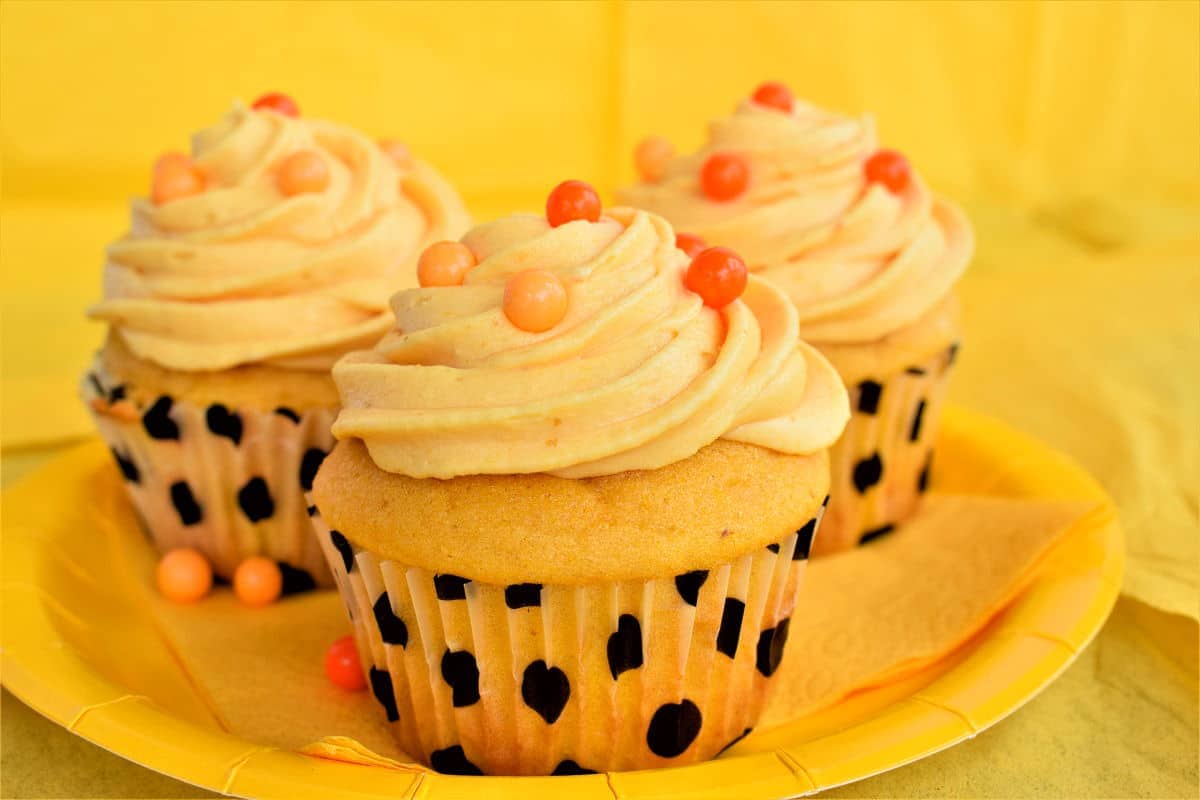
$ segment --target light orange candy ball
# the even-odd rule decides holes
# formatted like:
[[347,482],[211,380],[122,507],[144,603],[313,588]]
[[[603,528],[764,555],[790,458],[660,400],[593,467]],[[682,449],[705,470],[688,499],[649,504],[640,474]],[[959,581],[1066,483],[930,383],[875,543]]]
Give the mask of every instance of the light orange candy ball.
[[421,287],[440,287],[462,285],[466,275],[478,262],[474,254],[465,244],[454,241],[441,241],[430,245],[421,255],[418,262],[418,280]]
[[657,182],[662,179],[667,163],[674,154],[673,145],[664,137],[652,136],[641,141],[636,147],[634,157],[636,167],[643,180],[650,182]]
[[567,312],[568,302],[566,287],[556,274],[542,270],[528,270],[512,276],[506,285],[503,300],[503,312],[512,324],[522,330],[535,333],[547,331],[562,321]]
[[208,594],[212,587],[213,577],[211,566],[205,557],[197,550],[190,548],[179,548],[167,552],[158,563],[156,571],[156,582],[159,592],[168,599],[178,603],[194,603]]
[[280,165],[276,177],[277,185],[281,193],[287,196],[293,196],[306,193],[316,193],[324,190],[330,183],[330,170],[324,159],[318,153],[311,151],[300,151],[291,155]]
[[151,196],[154,203],[160,205],[176,200],[202,193],[205,189],[205,176],[192,162],[190,158],[180,153],[168,153],[158,159],[154,167],[153,174]]
[[411,165],[412,161],[411,153],[407,145],[399,141],[391,139],[379,140],[379,147],[393,162],[397,167],[407,167]]
[[283,582],[282,573],[278,565],[270,559],[255,555],[241,562],[235,572],[233,582],[234,591],[240,601],[245,605],[252,607],[262,607],[275,602],[281,595]]

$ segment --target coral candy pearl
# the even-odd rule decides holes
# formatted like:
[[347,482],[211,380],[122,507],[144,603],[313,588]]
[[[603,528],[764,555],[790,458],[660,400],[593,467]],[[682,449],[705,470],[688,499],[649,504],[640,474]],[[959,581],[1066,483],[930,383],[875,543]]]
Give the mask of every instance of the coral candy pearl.
[[713,247],[705,250],[694,257],[686,273],[685,286],[690,290],[700,295],[707,306],[716,309],[722,308],[740,297],[746,287],[748,270],[745,264],[733,251],[723,247]]
[[712,155],[705,161],[700,174],[700,182],[704,194],[714,201],[722,202],[734,199],[746,190],[749,180],[750,170],[745,160],[735,153],[720,152]]
[[160,205],[176,200],[202,193],[205,188],[204,175],[187,157],[177,153],[169,153],[160,158],[154,167],[151,196],[154,203]]
[[693,258],[707,247],[706,242],[700,237],[693,234],[680,232],[676,234],[676,247],[682,250],[691,258]]
[[521,330],[538,333],[551,329],[565,318],[568,301],[566,288],[556,274],[542,270],[530,270],[516,274],[510,278],[505,288],[503,299],[503,311],[512,324]]
[[260,607],[268,605],[276,601],[282,593],[282,572],[275,562],[265,557],[253,556],[241,562],[235,572],[233,582],[234,591],[238,598],[245,606]]
[[406,167],[412,164],[412,157],[409,148],[404,144],[396,140],[387,139],[379,142],[380,148],[392,161],[397,167]]
[[654,136],[642,140],[636,147],[634,157],[636,169],[644,180],[650,182],[657,182],[662,179],[667,163],[674,154],[674,147],[666,138]]
[[893,193],[902,192],[910,182],[911,174],[911,168],[906,158],[898,152],[893,150],[880,150],[870,157],[864,164],[864,172],[866,179],[870,182],[882,183]]
[[318,153],[311,151],[300,151],[289,156],[280,166],[276,176],[277,186],[284,195],[291,196],[307,193],[316,193],[322,191],[328,186],[330,179],[329,167]]
[[353,636],[348,635],[336,640],[328,649],[325,656],[325,671],[328,679],[337,686],[348,691],[356,692],[364,690],[366,685],[362,670],[360,661]]
[[790,114],[794,108],[795,98],[787,86],[779,82],[765,82],[758,87],[752,97],[755,103],[767,107],[771,107]]
[[468,271],[477,264],[475,254],[463,243],[452,241],[441,241],[431,245],[421,254],[418,264],[418,280],[421,287],[437,287],[461,285]]
[[579,180],[568,180],[555,187],[547,198],[546,209],[547,219],[552,227],[557,227],[565,223],[576,220],[599,221],[602,205],[598,195],[591,185]]
[[300,116],[300,110],[297,104],[290,96],[280,93],[267,93],[258,98],[251,106],[257,110],[270,110],[289,117],[295,118]]
[[193,548],[179,548],[167,552],[158,563],[156,571],[156,582],[159,592],[165,597],[177,603],[193,603],[204,597],[211,590],[213,578],[211,566],[205,557]]

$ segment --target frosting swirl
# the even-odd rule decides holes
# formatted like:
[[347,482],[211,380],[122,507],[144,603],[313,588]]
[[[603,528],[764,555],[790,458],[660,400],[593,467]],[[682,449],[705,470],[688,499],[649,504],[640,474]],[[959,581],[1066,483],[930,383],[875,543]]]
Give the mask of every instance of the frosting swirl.
[[[103,301],[88,311],[93,318],[109,322],[135,355],[167,368],[184,371],[220,370],[247,364],[267,364],[307,370],[328,370],[341,354],[374,343],[392,324],[387,299],[397,288],[415,285],[415,262],[426,243],[460,235],[470,223],[460,199],[446,181],[421,161],[401,170],[368,137],[343,125],[248,109],[238,104],[218,123],[193,138],[194,163],[206,175],[208,188],[202,193],[157,206],[145,197],[133,200],[131,232],[107,249]],[[315,151],[329,166],[330,180],[324,191],[288,197],[277,190],[273,172],[285,158],[301,150]]]
[[[332,430],[339,439],[360,438],[380,469],[419,478],[546,472],[574,478],[656,468],[684,459],[721,437],[794,454],[816,453],[835,442],[850,415],[845,390],[827,360],[799,340],[796,309],[778,289],[752,276],[742,298],[715,312],[683,285],[687,256],[675,247],[673,231],[665,219],[623,207],[595,223],[577,220],[552,229],[542,216],[516,215],[476,228],[462,239],[480,259],[462,286],[403,290],[392,299],[397,326],[371,350],[346,355],[332,371],[344,406]],[[542,334],[518,330],[503,316],[502,299],[507,278],[531,267],[555,272],[568,288],[569,308],[562,323]]]
[[[871,117],[852,118],[797,101],[791,114],[745,100],[731,117],[711,123],[708,143],[697,153],[670,158],[659,181],[631,186],[620,193],[622,201],[662,214],[678,227],[739,251],[750,269],[772,280],[793,299],[800,311],[802,336],[811,341],[849,343],[875,341],[913,322],[945,298],[966,267],[974,248],[971,227],[960,210],[933,194],[917,174],[898,195],[864,177],[864,162],[879,149]],[[710,200],[699,190],[699,170],[710,154],[725,151],[738,153],[748,161],[752,178],[748,190],[734,201],[719,203]]]

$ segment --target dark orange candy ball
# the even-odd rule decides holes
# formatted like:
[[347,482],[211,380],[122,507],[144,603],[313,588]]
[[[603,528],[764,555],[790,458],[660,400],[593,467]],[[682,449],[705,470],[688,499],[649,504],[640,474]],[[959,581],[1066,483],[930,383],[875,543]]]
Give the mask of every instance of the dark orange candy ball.
[[771,81],[761,84],[752,95],[754,102],[760,105],[777,109],[790,114],[793,110],[795,101],[793,94],[785,84]]
[[707,306],[716,309],[721,309],[741,296],[747,284],[748,272],[746,265],[733,251],[723,247],[713,247],[702,251],[693,258],[685,277],[685,287],[700,295]]
[[693,258],[702,251],[707,248],[707,243],[700,237],[690,233],[678,232],[676,235],[676,247],[684,251],[688,256]]
[[352,635],[347,635],[335,641],[328,649],[325,656],[325,669],[327,677],[332,683],[348,691],[356,692],[365,689],[365,681],[354,639]]
[[705,195],[714,201],[723,202],[737,198],[745,191],[749,183],[750,171],[745,159],[738,154],[726,152],[718,152],[710,156],[701,168],[700,179],[701,188]]
[[578,220],[599,221],[602,206],[599,196],[592,186],[580,180],[568,180],[555,187],[547,198],[546,209],[547,220],[553,228],[571,221]]
[[286,116],[295,118],[300,116],[300,111],[298,105],[290,96],[280,93],[269,93],[261,96],[252,104],[252,108],[259,110],[271,110]]
[[880,150],[870,157],[864,164],[864,172],[866,179],[870,182],[881,183],[893,193],[900,193],[907,187],[911,179],[911,168],[906,158],[898,152],[893,150]]

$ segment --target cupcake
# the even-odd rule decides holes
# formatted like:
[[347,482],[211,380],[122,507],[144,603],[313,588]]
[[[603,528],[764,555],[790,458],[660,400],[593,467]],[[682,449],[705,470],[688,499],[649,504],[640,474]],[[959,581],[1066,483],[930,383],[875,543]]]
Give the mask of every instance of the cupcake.
[[689,262],[664,218],[624,207],[601,216],[599,200],[588,185],[570,181],[553,192],[546,216],[516,215],[476,228],[456,246],[423,258],[422,287],[393,297],[397,327],[371,350],[348,355],[333,369],[343,405],[333,429],[338,441],[314,483],[315,526],[348,609],[369,684],[406,753],[444,773],[542,775],[671,766],[709,759],[754,725],[781,657],[807,556],[827,498],[828,452],[850,414],[844,388],[823,356],[798,340],[798,315],[781,291],[755,276],[729,251],[714,247]]
[[397,144],[381,145],[345,125],[302,118],[288,97],[264,97],[251,109],[238,104],[216,124],[193,137],[193,155],[169,154],[155,165],[151,197],[133,200],[131,231],[107,249],[103,299],[88,314],[108,324],[108,338],[82,382],[82,392],[124,478],[134,506],[159,550],[191,546],[207,556],[217,575],[229,579],[241,560],[258,554],[279,562],[287,589],[331,583],[324,559],[311,531],[304,495],[333,440],[330,431],[338,398],[329,370],[340,355],[375,343],[393,324],[387,300],[396,289],[414,285],[418,253],[432,241],[460,236],[469,223],[458,195],[431,167],[406,155]]
[[621,200],[662,215],[700,241],[730,246],[741,254],[752,271],[776,283],[799,308],[801,333],[833,363],[849,391],[853,415],[843,437],[831,451],[832,499],[814,554],[841,551],[884,535],[914,513],[927,486],[933,444],[961,332],[954,286],[973,254],[973,232],[966,218],[955,206],[934,194],[899,152],[879,149],[871,117],[852,118],[797,101],[781,84],[765,84],[730,117],[711,123],[708,142],[695,154],[675,156],[668,142],[655,137],[640,144],[636,157],[643,181],[621,192]]

